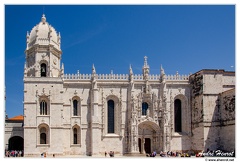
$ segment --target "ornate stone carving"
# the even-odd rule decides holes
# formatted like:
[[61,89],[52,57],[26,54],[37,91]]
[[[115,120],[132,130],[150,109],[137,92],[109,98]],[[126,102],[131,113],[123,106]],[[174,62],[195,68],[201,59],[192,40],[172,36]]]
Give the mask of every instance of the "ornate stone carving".
[[223,97],[223,103],[222,110],[222,114],[221,116],[222,120],[231,120],[235,119],[235,95],[231,96],[227,96]]
[[225,96],[223,99],[223,101],[224,109],[229,112],[234,112],[235,110],[235,96]]

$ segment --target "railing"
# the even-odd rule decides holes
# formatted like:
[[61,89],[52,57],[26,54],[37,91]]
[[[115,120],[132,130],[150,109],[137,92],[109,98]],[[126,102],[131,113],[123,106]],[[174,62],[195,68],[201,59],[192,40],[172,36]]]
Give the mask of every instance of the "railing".
[[77,80],[90,80],[91,78],[91,74],[64,74],[64,79]]
[[[99,80],[129,80],[129,75],[127,74],[96,74],[96,79]],[[75,80],[90,80],[92,79],[92,75],[90,74],[64,74],[64,79]],[[189,78],[189,75],[167,75],[166,74],[165,79],[170,81],[173,80],[186,80],[186,82]],[[148,76],[149,80],[160,80],[160,75],[159,75],[152,74]],[[143,75],[141,74],[134,74],[133,76],[133,80],[144,80]]]
[[166,80],[188,80],[189,79],[189,75],[166,75]]
[[96,74],[96,79],[101,80],[128,80],[129,79],[129,75],[127,74],[98,74],[97,76]]

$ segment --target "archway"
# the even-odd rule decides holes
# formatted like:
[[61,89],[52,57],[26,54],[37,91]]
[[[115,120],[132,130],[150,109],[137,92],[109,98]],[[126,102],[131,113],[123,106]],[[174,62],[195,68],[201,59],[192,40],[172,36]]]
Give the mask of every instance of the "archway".
[[9,142],[8,149],[9,150],[23,150],[24,146],[23,148],[24,144],[24,141],[22,137],[18,136],[15,136],[10,138],[8,144]]
[[160,146],[160,130],[159,126],[155,123],[151,121],[144,121],[138,125],[138,143],[139,151],[141,154],[150,153],[154,151],[159,152]]

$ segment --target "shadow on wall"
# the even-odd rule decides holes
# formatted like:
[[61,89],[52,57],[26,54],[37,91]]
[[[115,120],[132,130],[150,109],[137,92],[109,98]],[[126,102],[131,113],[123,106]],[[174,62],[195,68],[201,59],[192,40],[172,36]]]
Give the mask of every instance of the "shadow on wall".
[[216,101],[215,106],[212,117],[209,127],[204,127],[205,131],[208,131],[207,137],[205,142],[205,146],[204,150],[205,152],[212,151],[220,150],[224,152],[230,152],[235,151],[235,89],[231,89],[222,93],[220,93]]
[[87,102],[88,103],[87,110],[87,124],[88,128],[87,126],[86,137],[86,142],[85,140],[86,146],[86,155],[91,156],[92,154],[92,148],[91,150],[92,146],[92,141],[91,136],[92,138],[91,131],[91,115],[92,117],[91,112],[91,91],[89,91],[89,95],[87,96],[89,96]]

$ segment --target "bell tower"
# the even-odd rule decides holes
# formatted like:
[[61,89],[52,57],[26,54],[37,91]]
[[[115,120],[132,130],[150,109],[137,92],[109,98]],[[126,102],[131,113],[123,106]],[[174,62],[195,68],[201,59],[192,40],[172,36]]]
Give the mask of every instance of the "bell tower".
[[61,38],[60,33],[57,33],[55,29],[46,21],[46,17],[43,13],[41,20],[37,25],[32,28],[31,33],[27,32],[26,40],[27,46],[25,52],[26,60],[24,70],[24,77],[60,77],[62,72],[60,68],[60,63],[62,52],[60,46],[61,42]]

